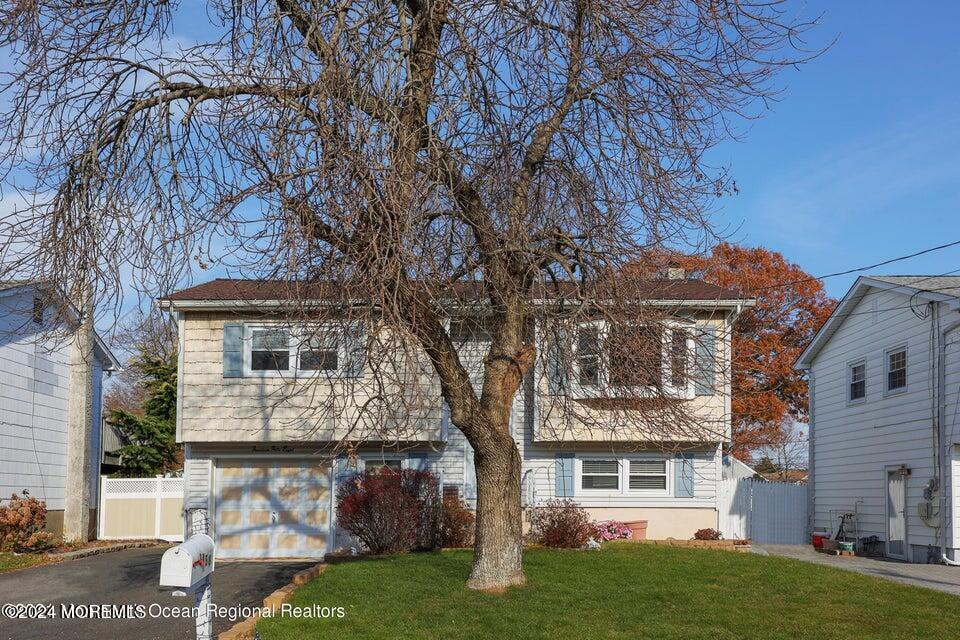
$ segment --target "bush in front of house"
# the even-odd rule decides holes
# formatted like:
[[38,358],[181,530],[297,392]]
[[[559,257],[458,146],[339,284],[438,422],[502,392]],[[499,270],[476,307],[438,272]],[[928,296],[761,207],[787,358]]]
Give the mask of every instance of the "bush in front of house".
[[530,515],[530,537],[535,543],[552,548],[580,548],[584,546],[594,532],[587,513],[576,503],[570,500],[550,500],[544,505],[533,508]]
[[622,522],[614,520],[606,520],[592,523],[595,538],[599,541],[607,541],[621,539],[628,539],[632,538],[632,530]]
[[717,530],[710,528],[704,528],[706,529],[701,529],[695,532],[694,537],[695,540],[718,540],[722,539],[721,533]]
[[438,534],[438,545],[445,548],[458,547],[467,547],[473,545],[475,526],[475,517],[464,502],[455,496],[444,496]]
[[425,471],[381,469],[364,473],[343,484],[337,492],[337,515],[339,526],[357,538],[369,552],[376,554],[404,553],[410,551],[436,548],[441,511],[441,504],[437,479],[433,474]]
[[57,538],[53,534],[43,531],[46,521],[46,515],[47,509],[45,503],[30,496],[25,489],[21,497],[13,493],[8,503],[0,507],[0,551],[10,551],[20,553],[41,551],[56,546]]

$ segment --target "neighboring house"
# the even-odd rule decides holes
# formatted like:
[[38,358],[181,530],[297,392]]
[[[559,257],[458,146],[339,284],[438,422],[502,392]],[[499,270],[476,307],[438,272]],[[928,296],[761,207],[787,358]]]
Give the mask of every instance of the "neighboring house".
[[722,479],[752,479],[758,475],[754,469],[732,455],[726,454],[722,458],[722,466],[723,464],[722,475]]
[[779,471],[767,472],[759,474],[763,479],[769,482],[779,482],[793,484],[806,484],[808,479],[808,471],[801,469],[792,469],[784,471]]
[[[28,282],[9,282],[0,284],[0,428],[0,499],[8,500],[11,494],[27,490],[29,495],[45,502],[48,510],[48,529],[58,534],[63,531],[64,493],[70,489],[66,480],[67,428],[71,349],[69,337],[57,337],[58,327],[51,326],[55,312],[44,304],[50,295],[44,286]],[[95,355],[92,398],[93,425],[100,425],[103,374],[119,369],[119,362],[98,337],[95,343]],[[100,450],[100,429],[91,428],[90,511],[96,509],[100,472],[97,455]],[[97,523],[92,513],[90,523]]]
[[[389,442],[361,438],[346,429],[366,398],[343,393],[342,379],[362,380],[385,354],[366,356],[371,343],[360,328],[298,354],[297,329],[283,320],[288,286],[270,281],[216,280],[172,294],[160,301],[177,319],[179,334],[177,440],[185,445],[185,507],[208,513],[219,557],[273,557],[320,556],[345,542],[335,532],[334,498],[336,487],[353,473],[376,466],[426,468],[440,477],[445,493],[455,493],[474,505],[477,491],[472,450],[460,432],[449,423],[432,370],[412,378],[433,394],[406,433]],[[510,428],[521,455],[524,502],[528,506],[559,497],[575,500],[596,519],[647,520],[649,538],[690,538],[698,528],[717,528],[717,486],[722,474],[722,447],[730,440],[730,325],[741,310],[752,303],[735,293],[695,280],[674,279],[647,283],[642,302],[668,310],[674,320],[662,330],[660,367],[664,376],[671,376],[670,348],[683,349],[676,362],[710,362],[697,370],[697,378],[674,390],[676,403],[685,403],[702,424],[710,424],[713,437],[646,447],[628,433],[592,432],[566,423],[556,406],[568,398],[563,390],[590,378],[582,357],[565,364],[554,358],[537,365],[525,380],[515,400]],[[475,384],[479,384],[488,340],[480,323],[460,307],[451,310],[450,333]],[[326,377],[306,392],[294,393],[307,368],[324,370]],[[358,455],[330,459],[343,438],[354,442]],[[305,407],[330,407],[321,419],[306,418]],[[597,321],[582,324],[580,331],[597,331]],[[537,342],[542,354],[552,353],[550,346]],[[584,409],[602,419],[603,409]],[[535,326],[532,335],[543,336],[542,327]],[[691,333],[703,336],[694,343]]]
[[944,553],[950,560],[960,560],[960,512],[952,502],[960,484],[960,277],[928,276],[860,276],[798,360],[797,367],[808,371],[810,388],[809,471],[812,529],[819,532],[837,532],[842,515],[849,514],[844,529],[857,537],[878,536],[889,557],[918,562],[938,561]]
[[105,415],[101,421],[101,436],[99,453],[100,457],[99,461],[101,473],[105,475],[114,473],[121,468],[121,459],[120,450],[128,443],[126,438],[115,425],[108,421]]

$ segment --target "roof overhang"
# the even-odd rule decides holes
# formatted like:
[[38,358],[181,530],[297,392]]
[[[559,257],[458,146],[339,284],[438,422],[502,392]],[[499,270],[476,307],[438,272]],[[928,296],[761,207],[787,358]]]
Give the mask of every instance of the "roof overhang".
[[887,282],[866,276],[860,276],[838,304],[827,320],[795,362],[793,367],[803,370],[809,370],[816,356],[842,324],[868,291],[872,289],[897,293],[926,301],[944,303],[954,309],[960,308],[960,301],[957,297],[933,291],[928,291],[914,287]]

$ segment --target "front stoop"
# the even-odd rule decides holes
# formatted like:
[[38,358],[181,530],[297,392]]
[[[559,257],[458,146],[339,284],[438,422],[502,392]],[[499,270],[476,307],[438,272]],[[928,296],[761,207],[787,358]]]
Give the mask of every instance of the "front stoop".
[[[263,599],[263,607],[278,611],[282,605],[290,600],[296,588],[317,577],[325,571],[328,565],[324,563],[320,563],[294,575],[290,583],[278,589]],[[254,640],[256,632],[256,626],[260,618],[259,613],[240,622],[218,635],[218,640]]]

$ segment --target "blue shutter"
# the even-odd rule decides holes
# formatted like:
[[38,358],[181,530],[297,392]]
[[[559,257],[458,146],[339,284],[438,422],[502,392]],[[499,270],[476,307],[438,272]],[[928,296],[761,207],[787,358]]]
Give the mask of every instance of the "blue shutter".
[[674,468],[675,480],[675,496],[679,498],[690,498],[694,497],[694,468],[693,457],[690,455],[678,453],[675,458]]
[[362,321],[348,323],[344,328],[345,361],[342,371],[343,375],[347,377],[359,377],[363,375],[367,349],[365,325]]
[[695,394],[698,396],[713,395],[715,391],[716,370],[718,365],[716,346],[716,336],[714,330],[704,330],[699,332],[696,341],[696,348]]
[[407,458],[407,468],[416,471],[429,471],[429,461],[427,453],[410,453]]
[[548,391],[550,395],[561,395],[566,394],[569,387],[569,380],[570,372],[568,362],[569,358],[565,357],[569,349],[569,334],[567,330],[559,327],[552,327],[547,330],[547,361]]
[[243,325],[240,323],[224,323],[223,348],[223,377],[227,378],[232,377],[241,377],[243,374]]
[[573,453],[558,453],[555,457],[555,480],[556,484],[555,489],[556,497],[574,497],[574,471],[575,459]]

